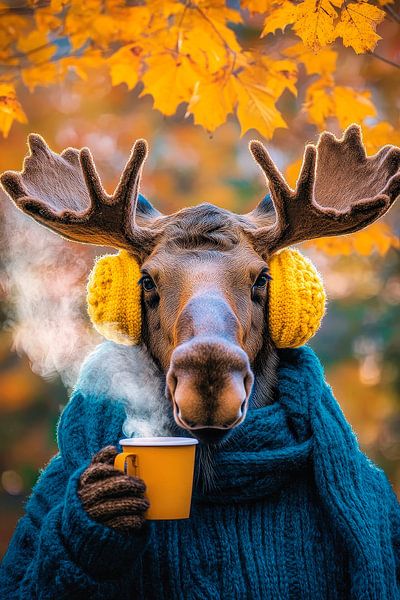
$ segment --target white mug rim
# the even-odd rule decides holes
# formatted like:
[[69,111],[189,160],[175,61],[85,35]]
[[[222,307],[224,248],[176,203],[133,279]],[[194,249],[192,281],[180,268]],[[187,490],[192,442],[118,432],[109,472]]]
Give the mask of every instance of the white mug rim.
[[131,446],[135,447],[142,446],[151,446],[155,447],[168,446],[180,446],[195,445],[199,443],[197,439],[192,438],[180,437],[137,437],[135,438],[131,438],[121,439],[118,443],[122,446]]

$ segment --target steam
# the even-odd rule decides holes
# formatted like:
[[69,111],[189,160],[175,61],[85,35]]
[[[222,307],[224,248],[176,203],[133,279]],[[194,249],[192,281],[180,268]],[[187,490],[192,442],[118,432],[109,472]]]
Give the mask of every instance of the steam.
[[84,364],[78,382],[77,387],[86,395],[107,397],[111,401],[118,401],[123,403],[126,413],[126,418],[123,425],[123,432],[126,437],[142,437],[169,436],[174,423],[171,406],[164,394],[165,379],[143,346],[122,346],[108,341],[100,345],[89,355]]
[[82,361],[86,355],[102,339],[91,327],[85,312],[85,282],[93,259],[88,248],[65,241],[36,223],[12,206],[2,193],[3,230],[2,235],[2,259],[3,265],[2,284],[7,296],[7,320],[5,325],[12,333],[14,350],[19,354],[26,354],[30,360],[32,371],[49,380],[59,374],[66,387],[71,388],[75,383]]
[[13,349],[20,355],[27,354],[33,371],[46,379],[51,379],[59,375],[70,392],[76,384],[84,393],[100,395],[112,401],[117,400],[123,402],[127,415],[123,428],[125,437],[171,435],[169,428],[172,412],[164,394],[164,379],[144,348],[131,348],[108,342],[98,345],[103,339],[92,327],[86,312],[86,282],[95,254],[94,249],[89,246],[68,242],[44,228],[13,207],[0,190],[3,217],[2,238],[2,270],[0,283],[7,297],[6,313],[7,317],[5,327],[12,333]]

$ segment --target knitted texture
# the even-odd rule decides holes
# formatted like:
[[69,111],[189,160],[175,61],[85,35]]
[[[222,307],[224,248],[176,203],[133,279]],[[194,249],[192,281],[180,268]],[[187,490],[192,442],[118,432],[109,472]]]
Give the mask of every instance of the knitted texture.
[[[125,533],[96,522],[84,510],[78,492],[80,478],[96,452],[119,439],[125,414],[122,403],[103,394],[82,394],[78,385],[59,422],[58,437],[60,452],[47,466],[36,485],[1,566],[0,577],[1,597],[7,600],[82,598],[117,600],[232,600],[394,600],[399,598],[400,550],[400,509],[395,495],[383,473],[361,453],[354,436],[324,379],[319,361],[308,347],[279,351],[278,390],[276,400],[272,405],[250,409],[244,422],[232,435],[226,445],[215,451],[211,467],[214,471],[215,487],[206,493],[202,488],[202,471],[198,453],[191,517],[187,520],[146,522],[142,529]],[[133,347],[124,350],[139,358],[138,349]]]
[[149,501],[144,496],[146,486],[140,478],[128,476],[112,467],[118,451],[114,446],[108,446],[95,454],[89,466],[80,478],[78,493],[84,509],[88,515],[98,522],[117,529],[126,531],[140,529],[144,524],[146,511],[149,507]]
[[106,338],[125,345],[137,344],[140,340],[141,332],[141,289],[138,283],[141,275],[139,266],[135,259],[125,250],[121,250],[118,254],[104,256],[98,259],[89,277],[87,289],[87,302],[89,315],[96,329]]
[[269,327],[271,336],[277,348],[293,348],[303,345],[315,334],[319,327],[325,311],[326,296],[322,282],[313,264],[296,249],[290,248],[281,251],[272,256],[269,266],[271,275],[269,305]]
[[[315,334],[319,327],[325,310],[325,294],[322,282],[313,264],[297,250],[290,248],[277,253],[272,258],[269,265],[271,274],[269,306],[269,327],[272,338],[277,348],[291,348],[303,345]],[[106,255],[97,261],[90,275],[87,290],[88,313],[96,329],[106,338],[120,344],[129,345],[139,343],[141,335],[141,310],[140,287],[137,283],[141,275],[138,263],[127,251],[122,250],[116,255]]]

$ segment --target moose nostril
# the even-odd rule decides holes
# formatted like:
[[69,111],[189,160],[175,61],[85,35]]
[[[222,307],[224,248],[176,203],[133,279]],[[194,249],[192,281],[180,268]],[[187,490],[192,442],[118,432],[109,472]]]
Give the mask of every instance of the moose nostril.
[[243,421],[246,413],[248,396],[250,396],[253,379],[247,356],[242,349],[223,340],[216,340],[211,341],[191,340],[182,344],[175,349],[172,355],[170,367],[166,377],[166,381],[169,398],[173,402],[175,420],[178,426],[191,431],[195,435],[199,429],[219,429],[225,433]]
[[197,425],[195,421],[186,418],[184,419],[181,418],[182,422],[187,426],[190,428],[195,428],[196,426]]
[[181,422],[181,424],[189,428],[193,428],[197,426],[196,422],[187,418],[183,418],[182,415],[181,411],[177,403],[174,403],[176,412],[178,418]]

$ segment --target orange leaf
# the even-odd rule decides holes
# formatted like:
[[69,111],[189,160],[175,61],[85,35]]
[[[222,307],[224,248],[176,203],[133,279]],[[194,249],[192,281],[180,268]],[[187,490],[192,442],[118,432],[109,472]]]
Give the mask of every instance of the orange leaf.
[[187,114],[193,114],[195,123],[201,125],[209,131],[213,131],[226,121],[228,114],[233,113],[237,97],[235,88],[231,80],[226,81],[225,73],[222,73],[222,81],[217,79],[211,82],[203,81],[197,82],[196,86],[187,110]]
[[17,98],[14,85],[10,83],[0,83],[0,130],[4,137],[7,137],[13,121],[16,120],[22,123],[27,123],[27,118]]
[[340,21],[337,25],[335,30],[336,36],[343,38],[343,44],[348,47],[351,46],[357,54],[374,50],[377,43],[381,38],[376,32],[376,27],[385,18],[385,12],[379,8],[367,2],[352,2],[344,6],[341,13]]
[[261,37],[263,37],[271,33],[275,33],[279,28],[283,32],[287,26],[293,24],[296,20],[297,10],[297,6],[291,2],[284,2],[284,4],[274,8],[270,11],[268,11]]
[[270,12],[275,5],[284,3],[286,0],[242,0],[240,3],[241,8],[248,10],[251,14],[258,13],[263,13]]
[[124,82],[130,90],[134,88],[138,81],[141,67],[142,55],[142,48],[138,45],[128,45],[121,48],[110,57],[107,60],[110,70],[112,85],[116,86]]
[[400,146],[400,129],[396,129],[389,123],[385,121],[382,121],[372,126],[363,125],[363,139],[368,153],[371,154],[376,153],[383,146],[389,144]]
[[49,42],[46,31],[41,31],[35,30],[25,36],[21,36],[18,40],[18,49],[27,55],[30,62],[34,64],[42,64],[51,59],[56,49],[54,45]]
[[387,223],[380,221],[369,225],[366,229],[347,235],[343,236],[322,238],[305,243],[305,247],[309,245],[318,249],[329,255],[348,255],[355,253],[366,256],[370,255],[375,251],[384,256],[391,247],[400,248],[399,239],[391,229]]
[[316,51],[320,48],[333,42],[335,38],[335,20],[338,16],[334,6],[340,6],[344,0],[305,0],[296,6],[296,10],[295,23],[293,28],[296,33],[302,40],[305,45]]
[[299,62],[303,63],[306,69],[307,75],[318,74],[324,76],[332,73],[336,70],[337,52],[329,48],[323,48],[316,52],[307,47],[301,42],[287,48],[283,52],[284,55],[295,59]]
[[335,115],[339,123],[339,126],[343,129],[345,128],[354,122],[359,123],[363,122],[365,118],[376,116],[376,109],[371,99],[371,95],[370,91],[359,91],[351,87],[345,86],[335,86],[333,90],[333,94],[335,105]]
[[376,115],[376,109],[371,99],[371,95],[369,91],[360,91],[347,86],[334,86],[332,78],[321,78],[309,86],[306,92],[306,96],[304,108],[307,112],[310,121],[322,129],[326,127],[328,118],[335,117],[342,129],[354,122],[362,123],[368,117],[372,117]]
[[152,95],[154,100],[154,107],[166,115],[170,115],[174,114],[179,104],[183,102],[188,102],[192,96],[194,91],[197,78],[196,74],[190,62],[186,57],[182,56],[174,57],[172,54],[167,53],[150,57],[146,62],[148,68],[142,79],[144,85],[144,89],[140,95],[144,95],[148,93]]

